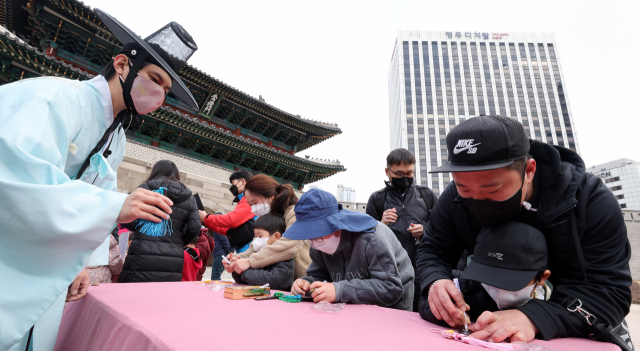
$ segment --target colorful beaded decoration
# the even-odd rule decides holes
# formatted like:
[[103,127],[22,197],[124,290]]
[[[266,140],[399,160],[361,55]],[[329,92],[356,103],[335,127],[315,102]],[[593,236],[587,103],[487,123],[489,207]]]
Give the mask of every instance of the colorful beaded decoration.
[[286,295],[280,292],[277,292],[273,294],[280,300],[289,303],[294,303],[301,302],[301,296],[299,295]]

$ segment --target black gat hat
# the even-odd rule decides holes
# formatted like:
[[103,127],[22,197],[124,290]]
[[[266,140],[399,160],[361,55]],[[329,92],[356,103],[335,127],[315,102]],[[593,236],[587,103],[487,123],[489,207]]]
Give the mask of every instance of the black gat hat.
[[483,228],[477,238],[473,260],[463,272],[459,278],[476,281],[508,291],[517,291],[526,287],[536,276],[539,272],[547,269],[548,259],[548,253],[546,240],[544,234],[534,227],[520,222],[511,221],[498,226]]
[[99,9],[94,9],[100,19],[110,31],[124,46],[120,53],[127,53],[127,56],[136,56],[135,52],[136,48],[144,50],[148,54],[146,60],[154,63],[166,71],[174,83],[171,88],[171,92],[175,94],[178,98],[194,110],[198,110],[198,106],[196,101],[189,90],[177,74],[187,61],[198,48],[190,35],[182,26],[175,22],[171,22],[143,40],[143,39],[117,20],[105,12]]
[[448,153],[448,162],[430,172],[430,173],[453,172],[467,172],[489,170],[505,167],[526,156],[529,152],[530,142],[521,123],[512,118],[500,116],[479,116],[465,121],[452,129],[446,137]]

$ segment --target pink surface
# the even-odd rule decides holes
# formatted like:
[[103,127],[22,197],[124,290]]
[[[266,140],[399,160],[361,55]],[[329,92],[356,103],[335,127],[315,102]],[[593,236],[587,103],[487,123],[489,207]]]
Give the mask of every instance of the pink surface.
[[[223,290],[215,291],[194,282],[171,283],[106,284],[90,288],[87,296],[80,301],[69,303],[64,313],[55,350],[134,350],[141,351],[213,349],[249,349],[274,350],[331,348],[335,350],[480,350],[480,348],[444,338],[429,331],[436,326],[425,321],[416,313],[362,305],[348,305],[337,315],[312,310],[307,302],[291,304],[275,300],[258,301],[223,299]],[[602,350],[620,351],[615,345],[583,339],[559,339],[552,341],[534,341],[556,349],[569,351]]]

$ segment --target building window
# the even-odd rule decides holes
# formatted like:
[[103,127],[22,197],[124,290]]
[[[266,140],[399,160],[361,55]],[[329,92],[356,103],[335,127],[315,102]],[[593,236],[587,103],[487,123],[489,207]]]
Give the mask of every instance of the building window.
[[618,185],[620,186],[615,186],[610,188],[611,191],[615,191],[623,189],[622,188],[622,186]]
[[605,183],[609,183],[617,181],[621,180],[620,179],[620,177],[615,177],[611,178],[604,179]]
[[620,204],[620,207],[623,208],[627,208],[627,205],[625,204]]
[[624,194],[622,194],[614,196],[617,198],[615,199],[621,200],[619,199],[624,199]]

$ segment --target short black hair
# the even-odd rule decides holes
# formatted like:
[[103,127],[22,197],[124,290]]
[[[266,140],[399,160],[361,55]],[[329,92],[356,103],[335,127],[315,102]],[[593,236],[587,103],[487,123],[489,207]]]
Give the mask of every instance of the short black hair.
[[286,229],[286,223],[284,217],[275,213],[269,213],[260,217],[255,221],[253,225],[254,229],[261,229],[267,231],[271,235],[277,232],[282,234]]
[[243,179],[248,182],[253,176],[251,173],[246,170],[242,169],[234,172],[230,175],[229,180],[230,184],[233,180],[239,179]]
[[[108,81],[115,76],[117,72],[116,71],[114,65],[114,59],[111,59],[109,63],[104,67],[101,73],[102,76]],[[144,68],[144,67],[150,63],[151,62],[145,62],[140,69]]]
[[398,165],[402,163],[409,165],[414,165],[416,162],[414,154],[408,150],[404,148],[399,148],[390,152],[387,157],[387,167],[390,168],[391,166]]
[[505,168],[509,170],[513,170],[517,171],[520,175],[520,176],[524,176],[526,162],[530,159],[532,159],[531,155],[527,154],[526,156],[520,159],[515,160],[512,164],[505,167]]

